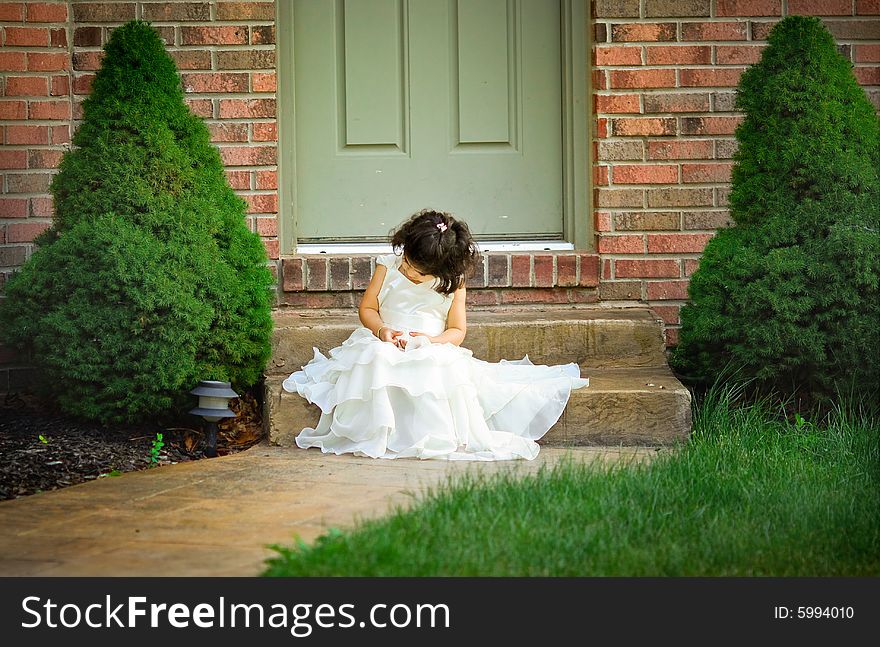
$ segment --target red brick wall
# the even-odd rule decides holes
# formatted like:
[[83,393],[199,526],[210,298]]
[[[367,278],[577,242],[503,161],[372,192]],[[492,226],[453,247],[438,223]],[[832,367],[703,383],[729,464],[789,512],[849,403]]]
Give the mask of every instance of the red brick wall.
[[677,343],[679,312],[687,297],[687,285],[705,245],[717,229],[731,224],[727,207],[732,156],[737,147],[732,133],[742,116],[733,111],[734,92],[742,71],[759,59],[770,29],[786,14],[819,15],[839,44],[841,52],[854,63],[856,76],[875,105],[880,109],[880,0],[592,0],[594,121],[593,165],[595,225],[602,272],[599,290],[602,301],[634,297],[648,303],[667,323],[667,344]]

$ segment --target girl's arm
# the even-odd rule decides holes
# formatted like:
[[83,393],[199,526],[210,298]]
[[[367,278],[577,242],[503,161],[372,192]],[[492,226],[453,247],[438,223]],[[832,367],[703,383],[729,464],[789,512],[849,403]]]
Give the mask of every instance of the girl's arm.
[[378,295],[387,271],[385,265],[377,264],[375,272],[361,300],[358,312],[361,323],[380,339],[397,344],[397,339],[403,332],[395,330],[384,324],[379,313]]
[[[453,301],[448,312],[446,330],[440,335],[428,338],[433,343],[449,343],[459,346],[463,341],[466,335],[467,328],[466,319],[466,288],[462,287],[453,292]],[[414,333],[410,334],[414,336],[425,335],[422,333]]]

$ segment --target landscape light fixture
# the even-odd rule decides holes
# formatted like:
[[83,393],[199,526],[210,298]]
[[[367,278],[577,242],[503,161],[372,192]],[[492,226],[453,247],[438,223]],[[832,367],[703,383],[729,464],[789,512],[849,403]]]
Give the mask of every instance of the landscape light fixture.
[[206,422],[205,429],[208,437],[205,452],[206,457],[213,457],[217,455],[216,449],[218,426],[218,421],[222,418],[236,417],[235,413],[228,408],[228,400],[240,396],[231,387],[231,383],[227,382],[206,380],[199,383],[200,384],[189,393],[199,397],[199,403],[197,407],[190,410],[188,413],[203,417]]

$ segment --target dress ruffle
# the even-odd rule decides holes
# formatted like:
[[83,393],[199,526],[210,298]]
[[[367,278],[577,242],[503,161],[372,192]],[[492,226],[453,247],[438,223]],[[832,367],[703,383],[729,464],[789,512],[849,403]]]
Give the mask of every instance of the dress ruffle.
[[319,447],[323,452],[387,458],[417,457],[422,459],[485,460],[533,459],[540,451],[536,441],[559,420],[573,389],[588,385],[589,380],[580,378],[577,364],[552,366],[534,365],[527,359],[490,363],[475,358],[469,350],[450,344],[433,344],[425,337],[411,337],[404,351],[389,343],[380,341],[366,328],[357,328],[342,345],[330,351],[327,357],[315,347],[312,361],[283,381],[284,390],[297,393],[321,409],[322,415],[316,428],[304,428],[295,440],[300,448]]

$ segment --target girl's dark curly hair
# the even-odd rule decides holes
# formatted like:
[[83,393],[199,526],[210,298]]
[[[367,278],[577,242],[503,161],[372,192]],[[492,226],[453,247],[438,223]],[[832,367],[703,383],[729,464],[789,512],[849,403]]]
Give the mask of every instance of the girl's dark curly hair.
[[411,217],[392,232],[391,243],[395,252],[402,251],[408,260],[420,271],[438,278],[439,282],[435,289],[439,293],[447,295],[464,285],[467,278],[471,275],[480,258],[479,251],[466,223],[456,219],[450,214],[429,209],[423,209]]

